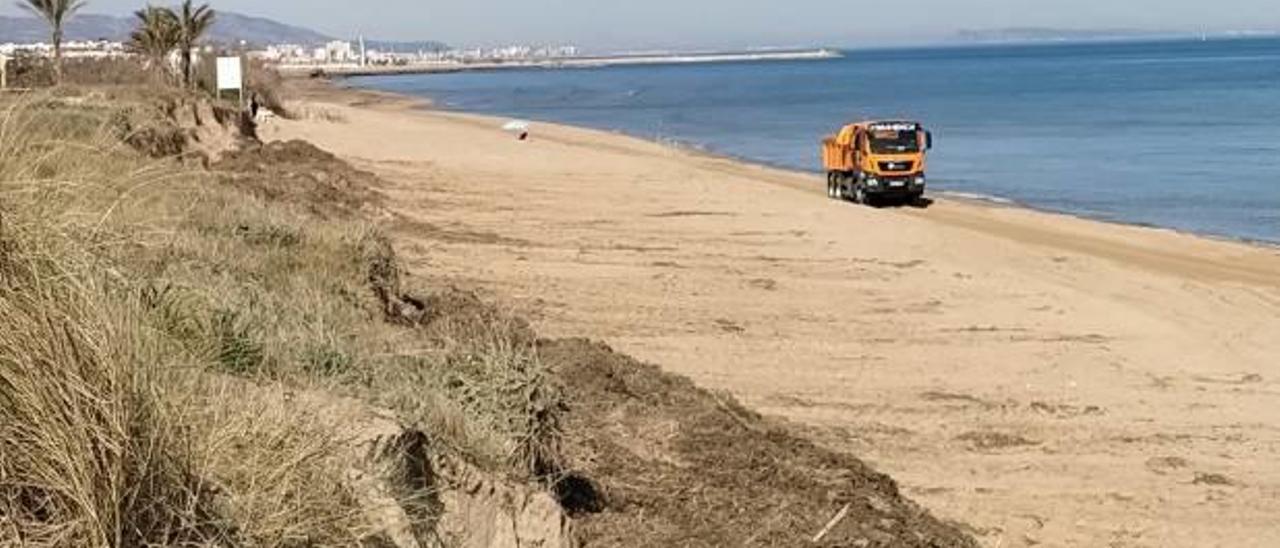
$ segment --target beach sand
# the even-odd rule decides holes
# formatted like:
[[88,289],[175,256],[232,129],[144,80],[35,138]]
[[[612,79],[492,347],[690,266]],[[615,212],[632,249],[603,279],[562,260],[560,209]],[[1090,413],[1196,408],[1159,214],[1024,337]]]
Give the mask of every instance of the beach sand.
[[980,203],[940,198],[928,208],[867,208],[826,199],[822,177],[754,166],[603,132],[536,123],[527,143],[499,130],[504,120],[412,108],[414,103],[384,95],[311,87],[301,121],[272,120],[262,130],[263,139],[306,139],[386,178],[388,203],[403,217],[391,229],[401,253],[421,281],[476,289],[530,318],[544,335],[592,337],[714,389],[729,391],[763,413],[781,416],[820,443],[856,454],[900,481],[905,492],[943,518],[963,522],[989,546],[1280,546],[1280,292],[1280,254],[1275,249]]

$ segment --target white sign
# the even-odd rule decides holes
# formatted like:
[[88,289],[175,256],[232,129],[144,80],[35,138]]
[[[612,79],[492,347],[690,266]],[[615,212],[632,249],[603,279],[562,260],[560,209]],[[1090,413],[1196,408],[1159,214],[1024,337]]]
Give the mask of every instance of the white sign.
[[219,57],[216,64],[217,72],[217,84],[218,90],[228,90],[226,89],[238,90],[242,90],[242,80],[241,59],[238,57]]

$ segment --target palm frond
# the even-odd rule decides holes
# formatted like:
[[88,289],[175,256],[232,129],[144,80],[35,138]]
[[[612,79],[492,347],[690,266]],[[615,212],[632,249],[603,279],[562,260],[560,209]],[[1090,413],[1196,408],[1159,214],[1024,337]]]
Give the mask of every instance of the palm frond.
[[72,16],[86,5],[88,0],[21,0],[16,3],[18,7],[47,22],[60,28]]
[[191,51],[213,24],[216,12],[207,4],[203,4],[197,7],[194,6],[192,0],[184,0],[177,11],[177,15],[179,27],[179,50],[182,55],[182,68],[184,84],[188,86],[192,85],[192,68]]
[[137,25],[130,35],[125,47],[131,51],[151,58],[156,61],[161,61],[177,48],[180,42],[180,27],[178,17],[171,9],[164,7],[149,6],[134,13],[137,20]]
[[179,17],[182,29],[184,46],[193,46],[204,36],[212,26],[215,19],[215,12],[207,3],[199,6],[194,6],[192,0],[185,0],[181,6]]

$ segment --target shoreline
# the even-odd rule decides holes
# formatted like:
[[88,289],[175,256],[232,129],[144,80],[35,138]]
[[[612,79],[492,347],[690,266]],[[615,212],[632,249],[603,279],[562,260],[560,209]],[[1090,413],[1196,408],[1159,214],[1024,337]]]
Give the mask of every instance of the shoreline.
[[354,64],[305,65],[275,65],[276,69],[284,76],[294,77],[320,73],[327,76],[345,78],[363,76],[385,76],[538,69],[553,70],[598,68],[616,66],[738,63],[755,62],[800,61],[817,61],[842,58],[843,54],[836,49],[817,49],[678,54],[645,54],[497,61],[483,61],[471,63],[438,62],[403,65],[378,65],[362,66]]
[[[932,189],[925,195],[982,207],[1018,209],[1039,214],[1057,216],[1104,225],[1168,233],[1215,242],[1244,245],[1280,253],[1280,240],[1269,240],[1192,230],[1085,214],[1052,207],[1033,204],[998,195],[988,195],[960,190]],[[798,175],[814,177],[815,188],[821,184],[820,172],[766,162],[713,149],[703,144],[676,140],[665,140],[617,129],[575,125],[551,120],[527,119],[532,123],[574,128],[585,131],[598,132],[642,141],[684,152],[689,154]],[[341,83],[330,82],[337,89],[379,95],[412,103],[416,108],[429,111],[448,112],[489,119],[499,124],[514,117],[459,109],[444,105],[434,98],[418,96],[357,86],[344,79]]]

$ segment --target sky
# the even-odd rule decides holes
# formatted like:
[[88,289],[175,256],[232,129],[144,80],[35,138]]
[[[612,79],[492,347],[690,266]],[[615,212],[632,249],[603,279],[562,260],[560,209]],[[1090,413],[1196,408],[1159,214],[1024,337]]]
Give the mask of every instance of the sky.
[[[507,0],[209,0],[214,7],[309,27],[337,37],[367,36],[395,40],[440,40],[456,46],[487,46],[516,43],[537,44],[573,44],[595,50],[780,46],[869,46],[938,41],[962,29],[992,29],[1025,26],[1084,29],[1130,29],[1184,31],[1280,30],[1280,2],[1271,0]],[[88,12],[124,14],[145,4],[143,0],[89,0]],[[19,13],[12,1],[0,0],[0,14]]]

